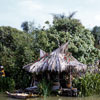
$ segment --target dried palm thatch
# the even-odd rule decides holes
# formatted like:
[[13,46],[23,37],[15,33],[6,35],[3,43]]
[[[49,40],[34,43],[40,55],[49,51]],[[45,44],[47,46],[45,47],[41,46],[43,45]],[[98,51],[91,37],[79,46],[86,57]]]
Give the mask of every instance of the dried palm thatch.
[[58,73],[65,71],[69,71],[69,69],[72,70],[77,71],[75,72],[83,71],[87,69],[87,66],[86,65],[81,63],[74,58],[71,54],[71,53],[68,52],[68,43],[65,43],[65,44],[61,46],[57,49],[51,53],[50,54],[46,54],[43,50],[42,53],[43,55],[42,56],[36,63],[32,63],[24,66],[23,68],[29,72],[33,73],[37,73],[46,71],[47,70],[53,72],[51,71],[60,72]]
[[40,58],[42,58],[45,54],[46,56],[46,52],[40,49]]

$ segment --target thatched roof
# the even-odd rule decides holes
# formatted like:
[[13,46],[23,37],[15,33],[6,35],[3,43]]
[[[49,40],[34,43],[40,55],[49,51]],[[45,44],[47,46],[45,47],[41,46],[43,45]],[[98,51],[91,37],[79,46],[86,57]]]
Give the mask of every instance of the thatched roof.
[[61,46],[57,49],[51,53],[50,54],[42,53],[45,55],[42,55],[42,57],[37,62],[26,65],[23,67],[24,69],[32,73],[38,73],[42,71],[43,72],[47,70],[53,72],[51,71],[61,72],[65,71],[69,71],[69,69],[73,70],[77,72],[82,71],[87,69],[87,66],[86,65],[81,63],[74,58],[71,54],[71,53],[68,52],[68,43],[65,43],[65,44]]
[[40,49],[40,58],[42,58],[45,54],[46,56],[46,52]]

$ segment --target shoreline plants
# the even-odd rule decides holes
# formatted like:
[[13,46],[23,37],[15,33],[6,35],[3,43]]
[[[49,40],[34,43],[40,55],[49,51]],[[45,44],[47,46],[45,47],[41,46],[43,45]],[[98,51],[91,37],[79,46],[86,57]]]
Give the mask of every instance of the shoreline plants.
[[77,88],[79,91],[79,96],[90,96],[96,94],[100,94],[100,74],[99,73],[93,74],[94,73],[89,73],[87,72],[84,76],[80,77],[74,79],[73,84],[74,87],[78,87]]

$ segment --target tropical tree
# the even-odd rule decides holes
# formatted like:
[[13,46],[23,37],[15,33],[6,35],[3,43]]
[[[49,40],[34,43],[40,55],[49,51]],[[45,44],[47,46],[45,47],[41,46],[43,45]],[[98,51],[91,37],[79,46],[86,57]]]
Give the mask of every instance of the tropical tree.
[[100,51],[94,47],[94,42],[95,40],[93,36],[89,30],[85,28],[82,24],[78,19],[66,17],[67,16],[62,17],[60,14],[60,16],[56,15],[58,16],[54,16],[52,25],[51,26],[47,20],[46,24],[48,24],[49,28],[47,29],[43,29],[36,31],[38,32],[33,32],[37,38],[34,38],[34,41],[38,41],[35,43],[39,46],[38,47],[42,48],[46,51],[50,52],[55,49],[60,45],[68,41],[70,41],[69,44],[69,51],[72,52],[73,56],[77,58],[80,61],[87,64],[91,64],[96,63],[94,62],[98,59],[100,59]]
[[22,27],[23,31],[28,33],[29,29],[29,25],[27,24],[30,24],[26,21],[21,24],[21,29]]
[[92,30],[92,34],[94,35],[96,42],[95,40],[95,44],[100,45],[100,27],[99,26],[95,26]]
[[34,23],[34,21],[26,21],[21,24],[21,28],[22,28],[24,32],[28,33],[32,33],[33,32],[35,28]]
[[[28,86],[30,81],[30,77],[29,73],[26,72],[21,68],[26,64],[34,61],[34,52],[33,43],[33,39],[31,35],[32,34],[28,34],[20,31],[14,28],[8,27],[0,27],[0,65],[3,65],[5,70],[6,76],[7,77],[11,77],[9,78],[14,79],[16,87],[17,88],[23,88],[27,86],[27,84]],[[25,83],[24,81],[25,79]]]

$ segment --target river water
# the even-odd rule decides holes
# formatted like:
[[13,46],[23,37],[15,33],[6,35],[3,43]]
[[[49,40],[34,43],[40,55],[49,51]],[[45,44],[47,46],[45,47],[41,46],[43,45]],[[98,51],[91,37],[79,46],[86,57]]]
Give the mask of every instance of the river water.
[[[92,96],[88,97],[54,97],[40,98],[32,98],[28,99],[30,98],[26,99],[27,100],[100,100],[100,96]],[[0,100],[20,100],[20,99],[16,99],[8,97],[6,94],[0,94]],[[22,100],[23,99],[21,99],[21,100]]]

